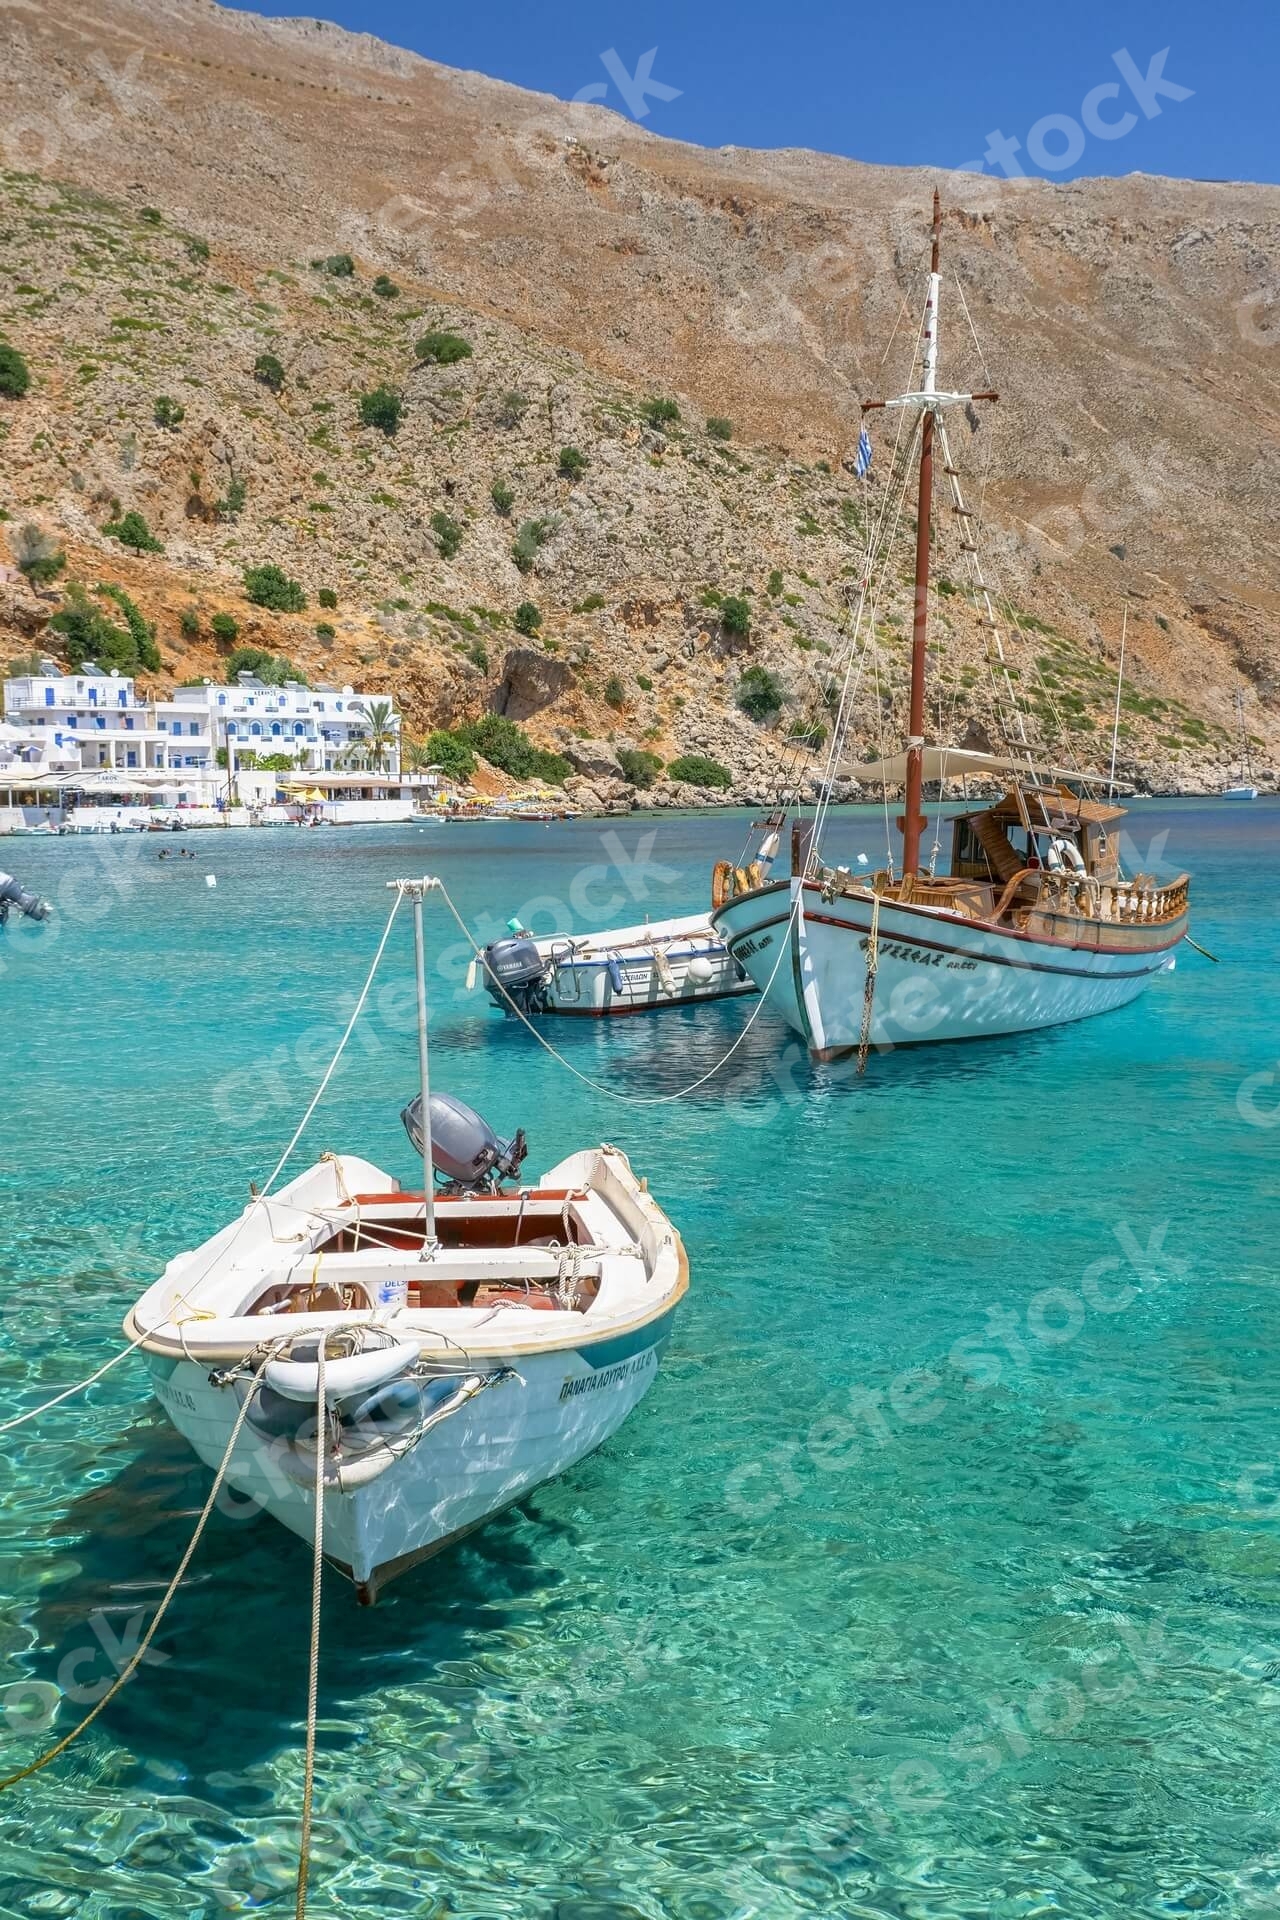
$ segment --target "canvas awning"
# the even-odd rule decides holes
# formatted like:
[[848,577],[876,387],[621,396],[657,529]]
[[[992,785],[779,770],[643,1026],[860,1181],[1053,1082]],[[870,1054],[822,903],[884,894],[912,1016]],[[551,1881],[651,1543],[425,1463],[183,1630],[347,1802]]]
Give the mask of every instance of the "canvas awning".
[[[923,750],[923,780],[932,783],[969,777],[1030,778],[1026,762],[1003,756],[967,749],[927,745]],[[907,756],[904,752],[865,764],[842,764],[838,770],[842,776],[851,777],[866,785],[903,786],[906,779]],[[1080,770],[1036,766],[1036,778],[1068,781],[1101,777],[1082,774]]]

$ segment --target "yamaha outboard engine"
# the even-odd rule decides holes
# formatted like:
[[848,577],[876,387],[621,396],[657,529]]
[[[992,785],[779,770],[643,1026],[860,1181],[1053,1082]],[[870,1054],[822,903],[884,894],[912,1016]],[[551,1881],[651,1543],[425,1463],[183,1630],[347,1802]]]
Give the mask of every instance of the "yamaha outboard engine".
[[551,970],[532,937],[522,931],[487,944],[482,955],[486,989],[493,1003],[509,1014],[513,1004],[527,1014],[545,1011],[544,989]]
[[[518,1130],[511,1140],[502,1143],[482,1116],[450,1094],[431,1094],[430,1111],[432,1161],[438,1176],[442,1176],[447,1190],[456,1193],[496,1190],[501,1179],[515,1180],[528,1149],[523,1129]],[[422,1152],[421,1096],[417,1095],[402,1111],[402,1120],[417,1152]]]
[[51,904],[23,887],[13,876],[0,872],[0,928],[6,924],[11,908],[15,908],[26,917],[36,921],[46,921],[53,910]]

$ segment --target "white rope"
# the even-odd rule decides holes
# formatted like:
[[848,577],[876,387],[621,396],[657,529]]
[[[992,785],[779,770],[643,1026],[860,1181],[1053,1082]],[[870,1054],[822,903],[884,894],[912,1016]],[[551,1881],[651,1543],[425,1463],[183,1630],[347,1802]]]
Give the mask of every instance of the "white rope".
[[[350,1019],[327,1069],[292,1138],[253,1204],[266,1200],[272,1186],[295,1148],[329,1083],[367,1000],[400,905],[400,898],[397,894],[370,968]],[[7,1432],[85,1391],[142,1345],[153,1329],[146,1329],[86,1378],[64,1389],[50,1399],[0,1424],[0,1434]],[[234,1242],[253,1214],[252,1205],[242,1217],[226,1247],[213,1256],[203,1272],[177,1295],[172,1307],[185,1304],[195,1312],[190,1296]]]
[[[583,1073],[550,1043],[501,985],[497,983],[510,1009],[544,1050],[580,1082],[596,1092],[625,1104],[645,1107],[669,1104],[684,1098],[704,1085],[726,1065],[746,1039],[762,1009],[789,945],[792,926],[801,903],[798,895],[789,913],[785,935],[779,945],[779,951],[767,983],[760,991],[755,1008],[732,1045],[710,1069],[693,1082],[673,1093],[650,1096],[623,1093]],[[484,964],[483,952],[452,900],[442,880],[438,889],[478,961]]]
[[295,1148],[321,1099],[340,1060],[366,1002],[403,897],[397,893],[367,976],[340,1042],[295,1132],[257,1198],[264,1199]]
[[86,1379],[66,1388],[45,1402],[0,1424],[0,1434],[6,1433],[38,1415],[60,1404],[93,1385],[121,1361],[135,1351],[149,1335],[145,1330],[135,1339],[116,1353]]
[[317,1342],[316,1464],[314,1486],[314,1538],[307,1713],[303,1795],[295,1912],[295,1920],[305,1920],[310,1860],[318,1699],[318,1681],[323,1558],[324,1476],[327,1430],[325,1390],[325,1353],[326,1337],[322,1331]]
[[128,1681],[144,1659],[164,1616],[186,1573],[215,1504],[253,1397],[269,1359],[282,1343],[277,1341],[264,1356],[240,1407],[228,1442],[190,1541],[147,1629],[133,1654],[112,1684],[81,1721],[60,1741],[33,1762],[0,1780],[1,1792],[42,1770],[65,1751],[93,1722]]

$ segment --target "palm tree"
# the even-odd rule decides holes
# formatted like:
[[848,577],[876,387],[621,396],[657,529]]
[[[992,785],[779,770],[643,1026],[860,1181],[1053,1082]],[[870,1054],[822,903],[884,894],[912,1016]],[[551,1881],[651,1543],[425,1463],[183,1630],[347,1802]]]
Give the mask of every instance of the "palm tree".
[[401,753],[402,767],[411,772],[420,772],[429,770],[434,765],[427,741],[404,736],[401,742]]
[[399,745],[399,735],[393,703],[388,699],[373,699],[363,703],[356,703],[355,710],[362,714],[367,723],[367,729],[358,743],[352,743],[353,748],[359,744],[367,754],[369,762],[376,771],[387,771]]

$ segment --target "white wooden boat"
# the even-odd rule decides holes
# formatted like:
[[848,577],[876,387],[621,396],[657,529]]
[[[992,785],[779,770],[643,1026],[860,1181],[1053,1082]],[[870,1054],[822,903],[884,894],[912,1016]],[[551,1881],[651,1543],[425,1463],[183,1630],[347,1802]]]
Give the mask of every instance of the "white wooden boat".
[[[159,1404],[206,1464],[218,1468],[244,1415],[227,1467],[227,1479],[293,1532],[315,1543],[317,1471],[323,1472],[323,1550],[370,1604],[387,1580],[445,1547],[596,1449],[613,1434],[652,1386],[689,1275],[680,1237],[618,1148],[605,1145],[574,1153],[517,1193],[501,1183],[518,1177],[524,1135],[503,1144],[461,1103],[428,1094],[425,1019],[419,1025],[422,1092],[404,1116],[427,1168],[444,1170],[450,1182],[437,1194],[433,1177],[416,1193],[361,1157],[330,1154],[275,1193],[253,1199],[240,1217],[196,1249],[177,1256],[127,1316],[126,1331],[146,1352]],[[420,1008],[426,1006],[419,947]]]
[[[994,392],[948,393],[937,386],[941,208],[935,193],[931,268],[920,335],[923,346],[919,386],[893,400],[863,404],[904,409],[913,426],[900,475],[904,494],[910,463],[919,462],[911,678],[904,751],[862,767],[841,768],[840,757],[850,724],[849,673],[840,697],[822,801],[809,834],[793,832],[792,877],[774,880],[768,872],[776,831],[746,869],[721,864],[715,875],[712,922],[728,947],[820,1061],[879,1047],[1022,1033],[1124,1006],[1173,963],[1174,950],[1187,931],[1189,878],[1184,874],[1164,883],[1149,875],[1125,876],[1115,826],[1124,809],[1078,795],[1060,773],[1040,771],[1001,641],[1000,607],[978,560],[976,514],[967,506],[944,425],[945,409],[998,399]],[[933,492],[935,442],[947,480],[959,562],[984,634],[1006,742],[1003,754],[925,744],[931,530],[941,514]],[[884,869],[865,877],[823,860],[821,842],[832,785],[841,771],[903,794],[901,861],[890,846]],[[950,868],[937,872],[942,840],[927,860],[922,850],[924,784],[971,776],[1008,783],[1002,798],[952,822]],[[874,645],[874,579],[893,568],[892,538],[868,552],[853,638],[866,618],[869,646]]]
[[516,1008],[529,1016],[547,1014],[599,1016],[629,1014],[683,1006],[757,991],[750,974],[732,957],[706,912],[631,927],[583,935],[534,936],[521,931],[487,946],[481,966],[485,988],[495,1005],[509,1014]]

